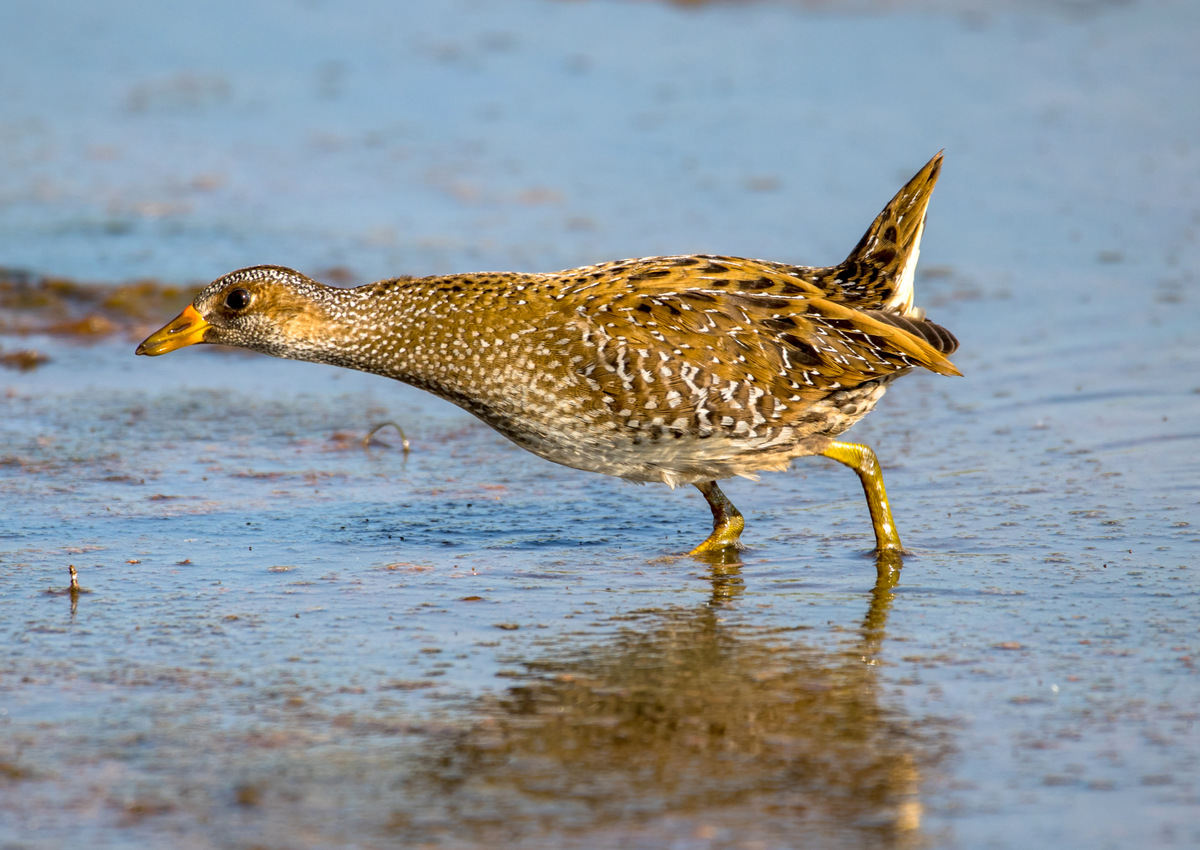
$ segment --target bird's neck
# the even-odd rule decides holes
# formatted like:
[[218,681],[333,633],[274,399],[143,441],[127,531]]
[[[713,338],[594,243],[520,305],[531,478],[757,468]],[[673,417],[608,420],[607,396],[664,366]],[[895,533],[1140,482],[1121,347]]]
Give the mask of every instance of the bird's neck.
[[322,306],[327,315],[323,325],[333,333],[313,331],[299,348],[287,356],[368,372],[399,380],[459,403],[480,391],[471,369],[476,351],[487,344],[480,331],[488,326],[487,314],[495,308],[496,291],[457,283],[469,283],[465,279],[427,278],[385,281],[351,289],[330,289]]

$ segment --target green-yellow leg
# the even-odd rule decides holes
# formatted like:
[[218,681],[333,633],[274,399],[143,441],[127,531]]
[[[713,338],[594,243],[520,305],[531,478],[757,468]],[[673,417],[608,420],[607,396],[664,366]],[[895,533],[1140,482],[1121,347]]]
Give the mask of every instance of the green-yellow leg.
[[860,444],[833,442],[823,451],[823,455],[846,465],[855,470],[861,480],[870,511],[876,542],[876,553],[883,554],[889,552],[902,553],[902,545],[893,519],[877,457],[871,448]]
[[688,554],[696,555],[740,548],[739,538],[744,526],[743,516],[717,485],[714,480],[695,484],[707,501],[713,514],[713,531],[708,538]]

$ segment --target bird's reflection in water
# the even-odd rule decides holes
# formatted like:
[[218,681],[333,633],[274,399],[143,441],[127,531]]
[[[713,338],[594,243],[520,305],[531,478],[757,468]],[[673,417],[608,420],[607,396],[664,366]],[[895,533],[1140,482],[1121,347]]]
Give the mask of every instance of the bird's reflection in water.
[[935,758],[936,748],[882,695],[874,663],[883,637],[895,573],[882,569],[860,628],[842,645],[817,649],[804,642],[804,630],[757,627],[752,612],[738,612],[744,581],[737,562],[712,566],[712,595],[704,604],[627,613],[611,637],[598,645],[568,646],[526,663],[517,683],[480,706],[482,719],[467,732],[446,742],[416,775],[406,814],[397,810],[393,828],[412,839],[429,838],[427,830],[507,846],[667,846],[668,842],[702,840],[698,846],[803,846],[902,847],[920,845],[919,769]]

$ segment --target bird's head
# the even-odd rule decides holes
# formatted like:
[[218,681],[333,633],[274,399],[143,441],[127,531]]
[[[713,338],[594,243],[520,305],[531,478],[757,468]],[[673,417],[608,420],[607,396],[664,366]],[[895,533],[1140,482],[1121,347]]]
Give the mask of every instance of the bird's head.
[[255,266],[224,275],[202,290],[178,317],[150,336],[137,347],[136,354],[155,356],[198,343],[221,344],[245,348],[280,357],[310,359],[304,355],[317,339],[316,329],[332,319],[326,304],[331,289],[293,270],[276,266]]

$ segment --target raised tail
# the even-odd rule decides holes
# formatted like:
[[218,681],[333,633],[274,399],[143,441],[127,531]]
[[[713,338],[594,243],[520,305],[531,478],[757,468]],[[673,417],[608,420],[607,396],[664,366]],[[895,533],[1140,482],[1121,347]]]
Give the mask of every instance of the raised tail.
[[882,309],[920,318],[921,312],[913,307],[913,283],[927,208],[940,171],[943,155],[940,151],[898,192],[877,217],[845,261],[835,268],[845,292],[856,306],[869,309]]

